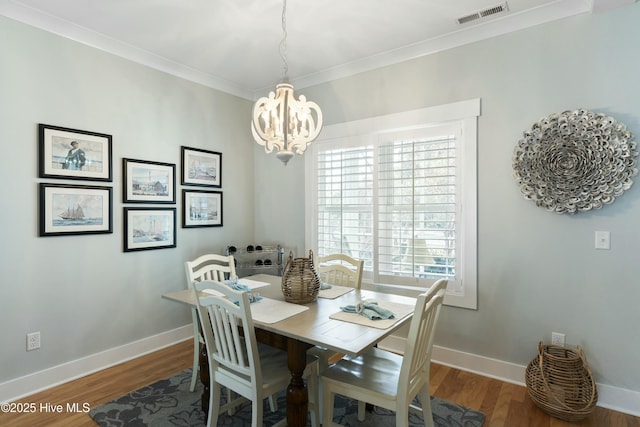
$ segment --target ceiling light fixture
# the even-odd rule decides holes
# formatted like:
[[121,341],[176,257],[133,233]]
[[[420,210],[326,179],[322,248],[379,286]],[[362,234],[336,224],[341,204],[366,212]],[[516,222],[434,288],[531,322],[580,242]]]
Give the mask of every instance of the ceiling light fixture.
[[284,76],[281,83],[277,85],[275,93],[271,91],[267,97],[262,97],[256,101],[253,109],[252,128],[252,134],[257,143],[265,147],[265,152],[270,153],[276,149],[276,155],[285,165],[296,154],[302,155],[308,146],[318,135],[322,126],[322,112],[316,103],[307,100],[304,95],[300,95],[299,99],[295,99],[293,85],[288,82],[288,65],[286,57],[286,42],[287,38],[286,23],[286,0],[283,1],[282,21],[283,37],[280,43],[280,52],[284,65]]

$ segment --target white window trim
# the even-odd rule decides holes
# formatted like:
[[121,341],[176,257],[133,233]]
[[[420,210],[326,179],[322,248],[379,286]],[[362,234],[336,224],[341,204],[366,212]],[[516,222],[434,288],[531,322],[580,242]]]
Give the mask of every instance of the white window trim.
[[467,100],[443,105],[331,125],[324,127],[318,139],[309,146],[305,160],[305,207],[307,211],[305,225],[305,247],[317,248],[317,236],[316,223],[317,203],[315,191],[317,187],[317,169],[316,160],[318,147],[339,143],[343,140],[366,139],[372,140],[377,134],[423,128],[431,124],[441,124],[455,121],[462,125],[461,161],[458,167],[459,176],[463,185],[462,204],[466,212],[460,225],[465,230],[460,235],[463,251],[462,257],[464,264],[459,288],[448,288],[444,304],[477,310],[477,138],[477,119],[480,115],[480,98]]

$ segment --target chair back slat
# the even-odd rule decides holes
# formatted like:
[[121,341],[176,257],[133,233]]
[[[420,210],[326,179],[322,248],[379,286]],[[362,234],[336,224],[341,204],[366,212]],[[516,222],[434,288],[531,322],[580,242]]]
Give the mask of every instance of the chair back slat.
[[201,273],[202,280],[208,280],[212,281],[223,282],[226,278],[225,273],[231,273],[231,269],[227,266],[222,266],[218,267],[206,267],[195,273]]
[[[211,353],[214,365],[210,367],[210,371],[213,376],[220,369],[234,372],[245,377],[252,383],[256,384],[257,379],[261,379],[260,365],[253,356],[258,357],[257,347],[247,292],[237,291],[222,283],[213,281],[203,281],[194,283],[194,290],[198,303],[198,310],[201,315],[201,321],[203,333],[208,349]],[[213,290],[223,295],[214,295],[201,292],[208,289]]]
[[237,369],[242,368],[248,368],[249,365],[244,356],[245,352],[242,343],[239,339],[240,334],[236,314],[232,313],[228,304],[224,307],[216,302],[209,302],[207,306],[214,336],[216,342],[217,352],[214,352],[214,356],[220,363],[234,365]]
[[404,357],[400,373],[399,384],[404,384],[408,386],[398,388],[399,393],[410,393],[416,389],[420,389],[425,381],[429,381],[428,375],[424,374],[429,372],[429,364],[431,360],[433,341],[435,334],[435,329],[446,290],[448,280],[440,279],[426,292],[418,296],[414,313],[410,327],[407,343],[405,348]]

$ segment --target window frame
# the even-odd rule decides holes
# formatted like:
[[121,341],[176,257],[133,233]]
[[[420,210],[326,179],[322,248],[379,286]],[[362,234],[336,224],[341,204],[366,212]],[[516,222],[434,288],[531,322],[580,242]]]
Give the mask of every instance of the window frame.
[[[458,223],[461,229],[459,235],[461,253],[455,255],[460,257],[460,284],[449,284],[444,303],[448,305],[477,310],[477,139],[477,121],[480,114],[480,98],[468,100],[415,110],[325,126],[317,140],[309,146],[305,160],[305,210],[310,214],[305,215],[305,245],[317,252],[317,158],[319,149],[325,150],[333,145],[343,147],[369,145],[377,145],[382,136],[397,133],[404,133],[415,130],[450,124],[460,127],[460,143],[456,146],[457,154],[457,181],[460,187],[460,202],[457,206],[465,212]],[[424,285],[414,278],[404,277],[394,283],[377,283],[372,274],[364,274],[363,285],[369,285],[396,293],[407,293],[407,290],[422,290]]]

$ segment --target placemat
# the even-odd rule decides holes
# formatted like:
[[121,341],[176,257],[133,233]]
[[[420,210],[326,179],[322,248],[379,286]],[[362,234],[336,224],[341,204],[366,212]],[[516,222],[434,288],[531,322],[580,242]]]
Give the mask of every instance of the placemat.
[[245,285],[251,289],[254,289],[270,285],[270,283],[266,282],[259,281],[243,278],[239,279],[238,278],[238,283]]
[[300,313],[309,309],[309,307],[264,297],[261,300],[251,304],[250,307],[252,315],[254,321],[268,324],[275,323]]
[[380,329],[387,329],[414,311],[415,306],[411,305],[396,303],[385,301],[379,302],[379,306],[394,312],[394,319],[388,319],[372,320],[357,313],[353,313],[340,311],[329,316],[332,319],[339,320]]
[[[266,282],[259,281],[248,279],[239,279],[238,284],[247,286],[251,290],[266,286],[269,286],[270,284]],[[205,293],[218,296],[223,296],[224,294],[215,290],[206,288],[202,290],[202,293]]]
[[321,289],[318,294],[318,297],[323,298],[330,299],[334,299],[347,293],[354,290],[354,288],[348,287],[343,286],[331,285],[332,287],[328,289]]

